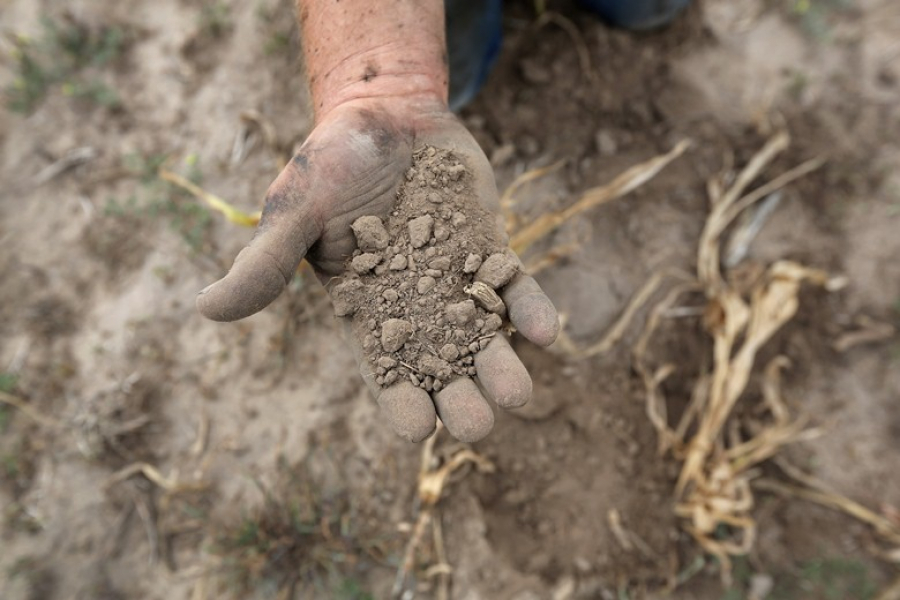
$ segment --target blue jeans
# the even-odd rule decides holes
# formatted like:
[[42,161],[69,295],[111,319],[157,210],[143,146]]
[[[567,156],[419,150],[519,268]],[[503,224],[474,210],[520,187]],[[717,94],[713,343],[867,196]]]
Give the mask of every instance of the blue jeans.
[[[450,72],[450,109],[457,111],[470,101],[480,89],[496,60],[502,40],[502,0],[445,0],[448,53]],[[614,26],[632,30],[646,30],[661,26],[671,21],[691,0],[579,0],[580,4]]]

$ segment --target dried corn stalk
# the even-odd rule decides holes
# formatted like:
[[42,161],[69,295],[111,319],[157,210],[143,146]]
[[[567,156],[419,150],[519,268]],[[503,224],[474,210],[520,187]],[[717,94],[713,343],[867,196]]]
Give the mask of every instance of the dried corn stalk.
[[751,486],[752,468],[776,454],[783,445],[816,435],[819,431],[806,429],[804,420],[792,420],[779,392],[780,370],[787,366],[787,358],[777,357],[766,368],[763,388],[766,420],[745,440],[738,425],[728,420],[746,388],[760,349],[797,313],[799,288],[806,282],[832,290],[843,284],[822,271],[788,261],[780,261],[770,266],[752,289],[747,299],[729,284],[720,269],[720,250],[726,230],[741,212],[793,180],[821,166],[821,158],[803,164],[745,195],[744,191],[789,143],[789,136],[783,132],[774,136],[751,160],[726,191],[719,181],[709,183],[711,210],[702,233],[698,253],[696,286],[706,294],[705,327],[713,339],[713,362],[711,370],[698,378],[688,407],[675,429],[668,426],[660,384],[675,369],[672,364],[653,369],[646,364],[647,347],[662,313],[688,286],[684,284],[653,310],[635,351],[636,363],[646,385],[648,414],[660,437],[660,452],[670,451],[683,463],[676,487],[676,514],[685,520],[685,528],[701,547],[719,559],[724,580],[730,579],[730,556],[746,554],[756,539],[756,525],[751,514],[754,503]]

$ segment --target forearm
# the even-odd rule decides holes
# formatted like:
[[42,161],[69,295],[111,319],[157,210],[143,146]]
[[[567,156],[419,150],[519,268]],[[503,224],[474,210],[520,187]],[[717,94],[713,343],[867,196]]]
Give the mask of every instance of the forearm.
[[335,106],[360,98],[394,98],[407,101],[446,104],[448,79],[446,55],[443,0],[296,0],[307,70],[317,123]]

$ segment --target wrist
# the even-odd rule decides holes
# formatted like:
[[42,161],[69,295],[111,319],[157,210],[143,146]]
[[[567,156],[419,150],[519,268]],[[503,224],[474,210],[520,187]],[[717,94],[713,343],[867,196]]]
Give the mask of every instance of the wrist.
[[447,104],[448,83],[443,0],[298,0],[298,15],[302,31],[302,40],[316,121],[320,122],[336,107],[352,102],[369,99],[401,100]]
[[448,73],[441,54],[431,56],[417,48],[409,48],[398,44],[391,47],[381,47],[355,54],[327,67],[308,68],[311,95],[316,123],[320,122],[334,109],[345,104],[363,101],[383,101],[395,104],[400,111],[410,108],[447,109]]

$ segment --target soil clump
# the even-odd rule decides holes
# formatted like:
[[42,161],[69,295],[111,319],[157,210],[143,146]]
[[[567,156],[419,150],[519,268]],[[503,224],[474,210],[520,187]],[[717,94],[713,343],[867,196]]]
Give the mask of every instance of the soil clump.
[[498,234],[494,216],[480,205],[473,192],[472,175],[460,159],[450,151],[427,146],[414,153],[413,162],[397,194],[397,201],[386,223],[376,216],[362,216],[351,225],[359,247],[348,260],[344,277],[331,288],[336,316],[352,317],[354,334],[358,338],[377,384],[386,387],[405,379],[428,391],[438,391],[455,377],[476,375],[473,357],[503,326],[506,308],[497,291],[508,283],[519,269],[519,260],[506,249]]

